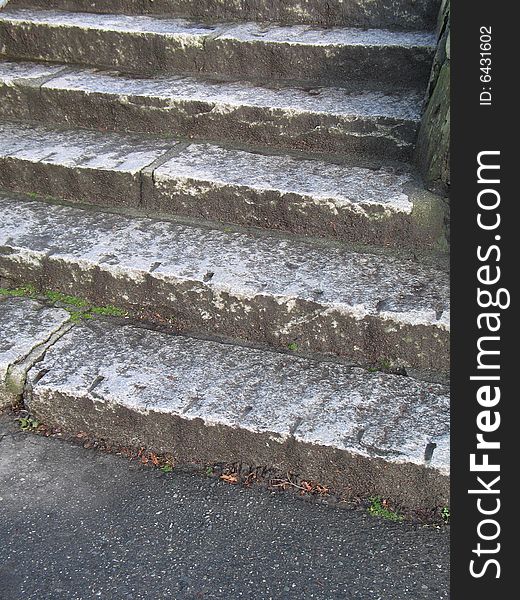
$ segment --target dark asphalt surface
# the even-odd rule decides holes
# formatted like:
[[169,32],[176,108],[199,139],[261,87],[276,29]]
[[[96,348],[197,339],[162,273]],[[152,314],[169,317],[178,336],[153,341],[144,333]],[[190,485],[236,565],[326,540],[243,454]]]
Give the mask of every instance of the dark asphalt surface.
[[0,416],[0,600],[180,599],[280,599],[439,600],[449,597],[449,532],[430,527],[388,522],[357,511],[305,502],[289,495],[234,486],[195,474],[175,473],[166,474],[111,455],[16,430],[11,417]]

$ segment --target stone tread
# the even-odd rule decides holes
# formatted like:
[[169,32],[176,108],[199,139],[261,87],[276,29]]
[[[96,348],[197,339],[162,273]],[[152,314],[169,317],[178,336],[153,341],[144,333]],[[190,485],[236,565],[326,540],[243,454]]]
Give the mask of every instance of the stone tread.
[[132,98],[149,98],[168,101],[172,107],[177,102],[204,102],[215,106],[215,111],[224,111],[240,107],[252,107],[275,111],[357,117],[379,117],[420,123],[422,94],[414,90],[394,91],[390,92],[364,91],[350,92],[343,88],[325,87],[301,88],[284,85],[265,87],[242,81],[225,82],[191,77],[173,77],[137,78],[95,69],[76,69],[58,65],[26,62],[0,61],[0,83],[7,85],[17,83],[38,84],[42,78],[47,78],[41,85],[45,89],[81,91],[87,94],[103,93],[121,97],[122,101],[131,102]]
[[[201,419],[206,427],[221,426],[272,435],[275,443],[282,443],[292,437],[296,442],[334,447],[339,450],[396,463],[412,463],[434,469],[445,475],[449,475],[449,396],[446,386],[417,381],[412,378],[365,371],[333,363],[317,362],[289,355],[156,332],[132,326],[97,321],[75,327],[47,351],[45,358],[29,372],[29,382],[33,381],[30,406],[49,403],[54,395],[70,398],[71,404],[78,398],[87,398],[102,408],[119,405],[142,414],[162,413],[188,420]],[[425,449],[428,444],[435,444],[433,455],[425,460]]]
[[85,130],[54,130],[35,124],[2,122],[0,126],[0,159],[8,158],[37,163],[60,165],[65,167],[117,171],[133,174],[138,173],[144,168],[163,156],[175,146],[175,140],[163,140],[135,134],[108,134]]
[[39,280],[45,271],[46,285],[58,285],[65,291],[89,296],[100,304],[113,303],[156,312],[163,311],[163,317],[174,316],[176,325],[184,331],[200,331],[279,346],[297,341],[302,350],[345,355],[365,363],[385,355],[393,361],[418,368],[446,371],[449,331],[449,279],[444,267],[384,254],[353,252],[346,248],[264,234],[256,235],[106,213],[21,199],[17,196],[2,195],[0,205],[4,218],[0,226],[0,274],[7,278]]
[[289,26],[266,25],[259,23],[223,24],[209,25],[181,19],[156,18],[151,16],[113,15],[90,13],[82,13],[52,10],[8,9],[0,13],[0,21],[16,23],[39,24],[60,28],[67,27],[75,27],[85,29],[143,34],[155,34],[168,37],[181,37],[189,39],[200,37],[218,37],[240,41],[304,45],[337,46],[359,45],[385,48],[393,46],[416,48],[435,48],[434,33],[427,31],[401,32],[378,29],[340,28],[315,28],[301,25]]
[[[36,125],[4,122],[0,126],[0,186],[15,191],[29,193],[35,192],[74,201],[110,206],[131,206],[148,211],[245,225],[311,233],[359,242],[365,241],[431,246],[442,233],[442,200],[419,187],[412,171],[404,166],[371,169],[283,155],[269,155],[203,143],[179,144],[175,141],[134,134],[124,134],[77,130],[52,129]],[[416,225],[415,239],[411,233],[414,210],[420,212],[426,224],[422,226]],[[133,177],[122,195],[113,192],[122,187],[120,175]],[[391,218],[401,218],[404,224],[399,230],[387,224]],[[90,173],[90,177],[82,181],[79,171]],[[142,186],[144,177],[152,190]],[[423,216],[428,209],[432,218]]]

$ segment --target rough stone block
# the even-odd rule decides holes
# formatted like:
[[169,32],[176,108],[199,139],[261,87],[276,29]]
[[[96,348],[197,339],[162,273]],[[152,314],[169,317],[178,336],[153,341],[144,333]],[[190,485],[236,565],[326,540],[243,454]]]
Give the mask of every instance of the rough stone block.
[[83,431],[126,447],[145,447],[155,451],[173,454],[176,464],[241,463],[295,472],[304,478],[330,486],[347,499],[377,494],[413,508],[434,508],[449,503],[449,401],[447,389],[441,385],[419,382],[412,378],[373,373],[332,363],[319,363],[297,357],[154,332],[134,327],[95,322],[76,327],[49,350],[44,359],[29,372],[28,408],[43,422],[72,432]]

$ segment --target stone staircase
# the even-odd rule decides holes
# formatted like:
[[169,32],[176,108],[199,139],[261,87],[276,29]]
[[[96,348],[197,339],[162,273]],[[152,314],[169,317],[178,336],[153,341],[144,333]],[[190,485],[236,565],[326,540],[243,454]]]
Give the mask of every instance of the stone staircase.
[[[448,504],[449,478],[449,289],[445,200],[425,190],[413,166],[413,152],[435,45],[434,26],[439,3],[434,0],[153,0],[12,0],[0,14],[0,277],[3,290],[25,286],[33,297],[0,299],[6,351],[0,347],[0,401],[22,400],[33,414],[50,425],[103,437],[114,443],[174,454],[177,464],[235,462],[289,471],[332,487],[346,498],[380,495],[410,508],[433,508]],[[89,318],[71,320],[62,307],[48,305],[51,290],[82,306],[115,307],[128,318],[83,313]],[[9,341],[18,330],[20,344]]]

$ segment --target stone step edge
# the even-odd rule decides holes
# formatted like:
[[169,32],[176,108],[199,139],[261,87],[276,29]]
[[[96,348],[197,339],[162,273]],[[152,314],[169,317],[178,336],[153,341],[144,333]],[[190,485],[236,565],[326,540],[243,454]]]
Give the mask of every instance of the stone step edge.
[[216,21],[245,20],[290,24],[307,24],[327,27],[344,26],[367,28],[372,27],[411,30],[434,29],[439,8],[439,0],[428,0],[410,5],[409,0],[404,0],[397,9],[394,2],[390,7],[381,2],[369,3],[363,0],[329,0],[326,4],[321,0],[312,0],[308,2],[305,10],[298,10],[301,1],[289,2],[270,1],[256,2],[252,8],[249,2],[234,3],[227,0],[179,0],[160,0],[137,2],[130,0],[10,0],[11,7],[32,8],[50,8],[81,12],[142,14],[207,20],[209,14]]
[[445,262],[437,259],[426,262],[381,252],[353,251],[342,246],[279,237],[271,234],[255,234],[138,218],[71,206],[59,205],[3,194],[0,201],[6,219],[0,225],[0,276],[13,282],[30,283],[82,297],[97,305],[116,305],[147,321],[171,323],[180,332],[236,339],[276,348],[296,347],[303,354],[338,356],[351,362],[369,366],[384,362],[395,368],[444,374],[449,370],[449,283]]
[[[183,21],[134,16],[112,16],[54,11],[8,10],[0,12],[0,30],[4,35],[3,54],[8,57],[82,64],[140,74],[170,73],[187,74],[207,73],[246,78],[254,64],[253,77],[271,80],[298,80],[332,82],[373,80],[389,87],[399,84],[427,85],[435,48],[435,35],[431,32],[394,32],[385,30],[339,29],[314,29],[303,26],[265,28],[255,23],[206,25]],[[398,79],[391,75],[396,69],[400,72]],[[120,51],[112,52],[116,46]]]
[[[84,432],[119,445],[173,455],[176,465],[228,463],[240,463],[294,472],[305,478],[330,486],[347,498],[380,495],[412,508],[434,508],[449,503],[449,403],[447,387],[415,381],[410,378],[369,372],[332,363],[321,363],[293,356],[167,334],[103,318],[72,325],[52,341],[26,371],[26,382],[23,388],[24,405],[33,417],[47,425],[73,433]],[[31,299],[0,300],[0,320],[13,318],[12,303],[18,303],[16,315],[25,314],[26,320],[19,319],[21,329],[26,327],[28,313],[54,310],[58,320],[63,320],[60,310],[42,306]]]
[[[0,125],[0,187],[8,190],[111,208],[140,210],[144,216],[174,216],[203,221],[279,230],[295,234],[331,238],[350,243],[430,250],[446,249],[445,224],[445,201],[419,187],[410,171],[399,174],[384,169],[376,171],[280,155],[260,155],[213,145],[151,139],[147,136],[45,128],[41,126],[7,122]],[[294,183],[284,188],[276,181],[272,185],[264,173],[277,173],[281,161],[285,175],[294,171]],[[322,187],[336,180],[338,187],[325,194]],[[220,165],[218,171],[209,165],[213,162]],[[241,164],[245,175],[236,171]],[[315,182],[309,186],[307,176]],[[202,159],[206,154],[208,165]]]
[[167,136],[176,135],[183,138],[212,140],[252,147],[296,151],[318,156],[360,157],[367,161],[410,160],[420,121],[421,97],[413,90],[387,95],[374,92],[346,92],[337,88],[322,88],[315,90],[320,95],[311,97],[308,90],[283,86],[273,91],[245,82],[210,82],[205,78],[171,78],[133,79],[112,73],[86,69],[74,69],[54,64],[0,61],[0,114],[7,120],[31,120],[54,125],[116,131],[130,131]]

